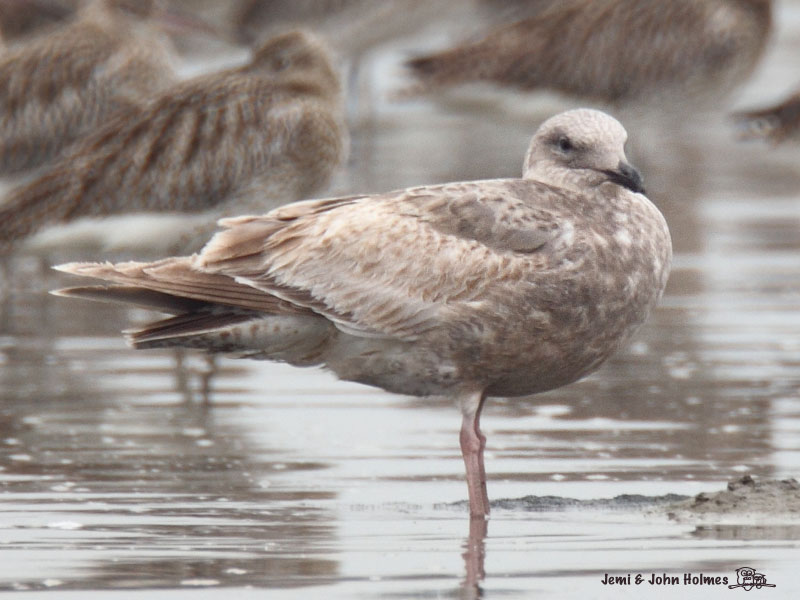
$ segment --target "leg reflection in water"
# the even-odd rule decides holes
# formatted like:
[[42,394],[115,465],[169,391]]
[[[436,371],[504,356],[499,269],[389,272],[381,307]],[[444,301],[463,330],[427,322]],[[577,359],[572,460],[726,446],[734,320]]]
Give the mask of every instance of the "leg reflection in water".
[[470,524],[469,535],[464,544],[464,551],[462,555],[465,563],[465,575],[460,596],[464,600],[470,600],[482,597],[482,591],[479,584],[485,577],[484,563],[485,559],[485,542],[488,526],[488,520],[484,518],[470,518]]

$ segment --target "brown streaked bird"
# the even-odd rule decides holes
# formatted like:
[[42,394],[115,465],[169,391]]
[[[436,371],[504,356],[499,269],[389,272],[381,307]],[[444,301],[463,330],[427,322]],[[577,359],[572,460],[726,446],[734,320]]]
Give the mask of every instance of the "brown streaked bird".
[[327,42],[343,62],[346,71],[348,110],[352,121],[356,122],[370,114],[371,102],[366,79],[362,77],[365,58],[376,49],[408,35],[419,35],[420,31],[435,22],[439,31],[460,21],[466,13],[471,14],[472,0],[453,1],[449,0],[305,0],[241,0],[232,4],[230,19],[236,37],[248,43],[254,39],[260,39],[277,29],[300,26],[311,28]]
[[222,230],[198,254],[147,263],[74,263],[56,267],[62,271],[107,280],[112,285],[62,289],[60,295],[132,303],[175,315],[127,334],[135,348],[189,347],[305,366],[322,365],[340,377],[408,395],[452,397],[462,411],[461,448],[466,468],[471,516],[481,518],[489,512],[483,456],[485,441],[478,423],[486,395],[521,396],[563,386],[593,371],[626,340],[644,320],[663,292],[672,258],[668,227],[658,209],[644,196],[640,174],[628,164],[623,148],[628,135],[618,121],[599,111],[579,108],[550,118],[535,133],[525,159],[522,178],[466,182],[417,187],[383,194],[298,202],[265,214],[223,220]]
[[141,109],[127,110],[76,144],[65,156],[30,183],[12,192],[8,201],[0,208],[0,250],[11,251],[19,242],[47,226],[67,223],[83,217],[162,212],[231,214],[231,199],[239,200],[248,190],[257,190],[258,208],[263,211],[310,195],[325,186],[346,153],[346,134],[341,115],[339,81],[325,48],[311,35],[300,30],[278,35],[258,48],[247,65],[185,81],[165,92]]
[[177,80],[171,65],[172,53],[168,42],[149,20],[156,15],[155,2],[138,3],[133,11],[119,0],[97,0],[84,6],[72,21],[62,26],[50,29],[11,48],[0,57],[0,175],[12,175],[47,164],[72,142],[100,125],[118,111],[141,105]]
[[405,93],[423,93],[474,82],[484,82],[526,91],[550,90],[589,101],[617,106],[655,101],[660,105],[683,104],[687,101],[705,104],[723,97],[751,73],[761,56],[772,28],[772,0],[571,0],[552,4],[539,15],[493,29],[481,39],[408,61],[407,65],[418,82]]
[[775,144],[783,143],[791,139],[800,139],[800,89],[776,105],[756,110],[740,112],[734,115],[744,138],[764,138]]

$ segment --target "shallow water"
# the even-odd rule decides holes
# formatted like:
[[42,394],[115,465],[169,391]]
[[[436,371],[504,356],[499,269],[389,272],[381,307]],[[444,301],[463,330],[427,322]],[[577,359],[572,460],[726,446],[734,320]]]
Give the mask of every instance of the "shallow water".
[[[459,415],[447,402],[404,398],[336,380],[322,371],[223,359],[208,407],[197,400],[198,377],[179,378],[173,353],[129,351],[117,332],[146,314],[52,297],[42,292],[65,282],[27,263],[0,315],[0,589],[50,597],[107,596],[140,598],[158,588],[158,597],[222,598],[230,595],[288,598],[590,597],[725,597],[742,592],[723,585],[683,584],[684,573],[736,578],[735,569],[752,565],[777,587],[759,591],[777,598],[797,597],[800,522],[786,515],[729,516],[710,522],[675,522],[654,508],[621,499],[562,509],[567,499],[599,500],[630,494],[652,497],[722,489],[726,482],[747,472],[762,477],[797,477],[800,462],[800,147],[776,148],[735,142],[729,124],[712,118],[667,141],[627,126],[650,193],[670,222],[676,251],[674,271],[664,301],[630,346],[585,381],[534,398],[490,401],[482,425],[488,437],[487,468],[493,511],[486,533],[470,528],[458,441]],[[431,103],[391,104],[379,99],[358,108],[365,116],[353,132],[351,165],[336,185],[338,191],[378,191],[416,183],[516,175],[532,129],[557,106],[548,98],[509,112],[487,107],[432,108]],[[739,105],[772,100],[800,79],[795,58],[800,50],[800,4],[785,3],[779,40]],[[645,581],[634,590],[600,584],[605,575],[643,574]],[[679,584],[649,586],[650,574],[678,576]],[[395,48],[371,64],[379,72],[404,50]],[[205,363],[190,355],[184,360],[189,371],[203,369]]]

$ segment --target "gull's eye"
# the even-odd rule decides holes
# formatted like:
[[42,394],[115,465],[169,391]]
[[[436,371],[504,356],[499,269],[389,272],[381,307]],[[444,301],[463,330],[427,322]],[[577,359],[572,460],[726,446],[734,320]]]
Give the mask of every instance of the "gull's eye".
[[574,148],[574,146],[567,136],[562,135],[557,138],[556,142],[557,146],[560,151],[565,154],[570,153]]

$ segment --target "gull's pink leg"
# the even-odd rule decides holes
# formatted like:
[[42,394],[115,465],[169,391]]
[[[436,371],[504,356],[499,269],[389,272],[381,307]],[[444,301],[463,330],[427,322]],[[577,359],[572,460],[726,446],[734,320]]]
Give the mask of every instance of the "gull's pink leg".
[[469,499],[470,518],[483,518],[489,514],[489,505],[483,456],[486,440],[479,427],[479,419],[485,397],[482,393],[471,397],[461,405],[463,417],[460,435],[460,444],[465,465]]

